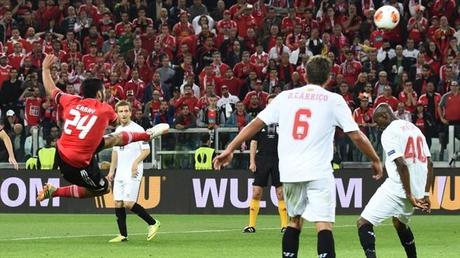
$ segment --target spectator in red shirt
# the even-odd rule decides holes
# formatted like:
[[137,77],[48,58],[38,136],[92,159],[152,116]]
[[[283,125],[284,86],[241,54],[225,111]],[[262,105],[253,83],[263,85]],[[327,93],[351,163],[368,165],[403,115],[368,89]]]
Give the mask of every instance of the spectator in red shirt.
[[355,103],[354,102],[354,98],[350,91],[349,90],[349,86],[346,82],[342,82],[339,87],[339,92],[340,94],[344,99],[348,106],[349,106],[350,110],[354,110]]
[[417,94],[413,89],[413,85],[411,81],[406,81],[404,86],[404,90],[400,92],[399,97],[400,102],[404,103],[405,107],[405,108],[408,112],[413,113],[415,110],[418,98]]
[[105,87],[110,89],[112,95],[116,98],[120,100],[124,100],[126,98],[124,90],[122,86],[119,82],[119,77],[117,73],[116,72],[112,72],[110,76],[110,80],[109,82],[105,84]]
[[243,51],[242,56],[242,60],[234,66],[233,70],[236,77],[243,80],[247,78],[247,77],[251,71],[255,71],[257,70],[255,66],[250,62],[250,55],[249,51]]
[[258,100],[258,106],[262,109],[266,106],[267,102],[267,99],[269,95],[267,92],[263,91],[263,85],[261,80],[257,80],[255,88],[252,91],[248,92],[243,101],[243,102],[248,108],[251,104],[251,99],[253,95],[257,96]]
[[425,39],[425,33],[428,28],[428,20],[425,18],[423,16],[424,7],[419,5],[416,7],[416,11],[415,16],[410,18],[407,25],[407,30],[409,33],[409,38],[413,39],[416,44],[417,44]]
[[359,74],[360,72],[361,74],[362,67],[361,63],[358,61],[354,60],[354,57],[352,51],[346,51],[345,53],[346,57],[346,61],[343,63],[341,65],[340,73],[343,74],[345,80],[349,85],[353,85],[356,81]]
[[142,48],[142,40],[138,37],[137,37],[133,40],[133,44],[134,48],[129,50],[125,53],[125,60],[128,65],[132,67],[134,65],[133,64],[137,63],[137,59],[140,55],[144,55],[142,56],[146,57],[149,55],[146,50]]
[[28,87],[30,88],[26,88],[24,92],[19,99],[19,101],[24,101],[25,105],[24,116],[24,125],[28,127],[37,126],[39,125],[41,116],[41,108],[42,100],[39,96],[40,92],[38,87]]
[[460,116],[460,87],[457,81],[453,81],[451,84],[450,91],[443,95],[440,101],[439,106],[438,112],[440,119],[442,123],[441,129],[439,133],[439,138],[441,145],[440,157],[439,158],[440,160],[444,160],[444,151],[449,141],[448,136],[448,125],[454,125],[454,133],[456,138],[460,138],[459,134]]
[[188,110],[194,113],[198,104],[198,100],[193,94],[193,93],[192,89],[190,85],[184,85],[184,94],[179,98],[175,104],[175,106],[178,110],[184,104],[188,106]]
[[357,10],[357,8],[355,4],[349,4],[348,9],[348,13],[347,15],[343,15],[340,22],[343,28],[344,33],[349,39],[353,39],[356,36],[361,24],[362,20],[362,18],[358,15]]
[[186,104],[182,104],[178,109],[179,113],[174,121],[174,128],[179,130],[183,130],[196,127],[196,118],[194,114],[190,110],[189,106]]
[[132,23],[136,31],[137,31],[141,34],[145,33],[148,26],[153,26],[153,21],[151,18],[147,17],[146,16],[146,11],[145,7],[140,7],[142,8],[138,8],[137,13],[137,18],[134,19]]
[[241,15],[233,17],[237,25],[238,33],[239,37],[242,39],[246,37],[247,35],[247,30],[250,28],[256,28],[256,24],[255,19],[252,15],[252,5],[246,5],[246,7]]
[[440,52],[441,53],[446,53],[447,49],[448,49],[450,40],[456,32],[454,28],[450,27],[449,24],[448,20],[446,16],[442,16],[440,19],[440,25],[438,29],[434,32],[433,39],[436,45]]
[[445,125],[460,125],[460,87],[458,81],[453,81],[450,87],[450,91],[443,95],[441,98],[438,111],[441,122]]
[[89,51],[89,53],[82,56],[82,60],[85,70],[89,70],[91,64],[95,63],[96,62],[97,54],[97,49],[98,49],[96,44],[91,44]]
[[157,90],[153,90],[152,96],[152,100],[148,101],[150,102],[145,103],[144,114],[145,116],[149,117],[150,120],[154,120],[157,115],[160,111],[161,101],[161,95],[159,91]]
[[223,124],[225,120],[223,115],[221,111],[217,106],[218,97],[216,95],[212,95],[208,97],[208,105],[207,105],[200,109],[198,114],[197,121],[197,127],[205,127],[211,130],[217,128]]
[[288,34],[293,32],[296,24],[301,24],[302,20],[298,16],[297,18],[296,13],[294,8],[289,8],[288,11],[288,16],[283,18],[281,25],[281,31],[284,35],[288,35]]
[[188,20],[190,15],[187,11],[182,11],[179,15],[179,23],[175,24],[172,31],[173,35],[175,35],[176,39],[177,42],[181,42],[182,39],[189,36],[194,35],[195,35],[195,32],[192,25]]
[[374,108],[375,108],[381,103],[386,103],[395,111],[397,110],[397,106],[399,102],[399,100],[395,97],[392,94],[392,89],[391,87],[387,85],[388,86],[384,86],[383,94],[377,97],[374,104]]
[[360,106],[353,111],[353,117],[355,121],[358,125],[360,129],[364,134],[368,135],[370,132],[371,128],[375,126],[372,119],[373,115],[373,108],[369,107],[369,102],[367,98],[366,97],[362,97],[361,99],[360,97]]
[[25,55],[22,52],[22,44],[18,42],[14,44],[14,48],[12,53],[8,55],[8,63],[14,68],[18,70],[19,70],[20,67],[22,62]]
[[125,31],[125,25],[130,24],[128,25],[132,25],[132,24],[129,19],[129,14],[126,12],[122,12],[121,15],[121,21],[115,25],[115,31],[117,36],[121,36]]
[[145,89],[146,85],[144,81],[142,81],[139,77],[139,72],[136,68],[131,71],[131,76],[132,76],[131,80],[125,83],[124,88],[125,92],[127,92],[131,89],[134,93],[135,98],[139,101],[143,101]]

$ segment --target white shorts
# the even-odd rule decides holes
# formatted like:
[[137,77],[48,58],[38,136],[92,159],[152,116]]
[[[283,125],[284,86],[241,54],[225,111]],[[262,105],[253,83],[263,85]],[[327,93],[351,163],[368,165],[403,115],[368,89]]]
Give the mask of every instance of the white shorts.
[[140,180],[136,179],[127,179],[125,180],[114,180],[113,192],[114,200],[117,201],[128,201],[135,202],[137,201],[140,185]]
[[371,224],[376,226],[383,222],[384,220],[389,218],[394,217],[398,218],[402,223],[407,224],[409,221],[410,217],[413,213],[414,209],[410,201],[405,198],[402,198],[390,192],[383,185],[379,187],[366,206],[360,216],[365,219],[371,223]]
[[290,217],[300,216],[305,219],[311,222],[335,222],[336,193],[335,188],[335,181],[332,174],[330,178],[326,178],[305,182],[287,183],[283,183],[284,199],[285,197],[287,211]]

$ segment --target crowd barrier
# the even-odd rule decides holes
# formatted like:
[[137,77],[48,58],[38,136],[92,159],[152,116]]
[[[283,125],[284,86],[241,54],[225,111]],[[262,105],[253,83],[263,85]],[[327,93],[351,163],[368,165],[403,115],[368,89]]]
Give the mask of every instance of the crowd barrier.
[[[253,180],[249,172],[241,170],[231,170],[198,172],[191,170],[145,170],[140,189],[138,202],[151,213],[176,214],[246,214],[252,192],[251,188]],[[57,171],[30,171],[22,170],[18,171],[1,169],[0,174],[0,213],[113,213],[114,203],[111,193],[101,197],[86,199],[77,199],[55,198],[38,203],[35,198],[42,185],[49,182],[57,186],[63,186],[68,184]],[[337,214],[359,214],[377,188],[384,180],[374,181],[370,169],[343,169],[335,172],[337,205]],[[460,169],[435,169],[435,184],[431,197],[433,214],[453,214],[460,215]],[[275,191],[272,187],[264,192],[263,200],[261,204],[261,214],[275,214],[277,202]]]

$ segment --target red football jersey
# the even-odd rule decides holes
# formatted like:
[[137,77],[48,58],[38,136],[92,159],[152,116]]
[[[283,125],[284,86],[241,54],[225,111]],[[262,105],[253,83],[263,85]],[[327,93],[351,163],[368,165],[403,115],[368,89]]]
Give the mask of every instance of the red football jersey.
[[37,98],[33,97],[29,97],[31,98],[26,98],[25,103],[25,111],[24,115],[25,117],[24,121],[26,126],[36,126],[40,123],[41,111],[41,107],[42,99],[38,97]]
[[89,98],[84,99],[79,96],[66,94],[59,90],[55,90],[52,95],[54,100],[63,110],[62,116],[64,121],[63,131],[62,135],[57,142],[58,149],[62,159],[67,163],[77,168],[83,168],[88,166],[95,153],[95,152],[103,137],[106,127],[117,120],[117,115],[111,106],[106,103],[101,102],[95,99]]

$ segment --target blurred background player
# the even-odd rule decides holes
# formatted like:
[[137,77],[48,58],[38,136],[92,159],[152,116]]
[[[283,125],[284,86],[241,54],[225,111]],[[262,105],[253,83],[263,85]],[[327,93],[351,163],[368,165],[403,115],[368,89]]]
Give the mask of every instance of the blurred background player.
[[[250,163],[249,170],[254,173],[254,180],[252,190],[253,191],[249,209],[249,225],[243,229],[243,233],[256,233],[256,221],[260,206],[260,202],[263,192],[263,188],[268,186],[269,176],[271,179],[271,185],[275,187],[278,200],[278,209],[281,221],[281,233],[285,230],[288,222],[285,201],[284,203],[282,183],[280,182],[280,178],[278,164],[278,154],[277,150],[278,140],[278,124],[272,124],[267,126],[266,126],[254,136],[250,143]],[[272,94],[268,98],[268,104],[277,96]]]
[[218,169],[229,164],[233,157],[233,153],[242,142],[249,139],[266,125],[278,123],[279,131],[278,154],[279,158],[280,180],[283,184],[283,189],[290,221],[282,239],[282,257],[297,257],[299,245],[299,237],[304,219],[315,223],[317,234],[317,251],[319,258],[335,258],[335,247],[332,229],[335,218],[335,183],[330,162],[333,158],[333,140],[336,126],[340,126],[357,147],[371,160],[376,179],[380,178],[383,172],[380,160],[367,137],[360,131],[358,126],[354,121],[350,110],[345,101],[340,95],[324,90],[329,81],[331,64],[328,58],[321,56],[314,56],[308,61],[306,70],[308,85],[280,93],[252,122],[247,125],[214,161],[214,168]]
[[[114,181],[113,186],[113,193],[115,204],[115,211],[120,234],[108,242],[118,242],[127,241],[126,208],[135,213],[148,224],[148,233],[147,240],[153,239],[160,226],[160,222],[152,218],[143,207],[136,202],[137,200],[141,182],[143,175],[143,161],[150,153],[150,147],[147,142],[133,142],[125,146],[119,147],[117,146],[113,148],[110,168],[108,176],[109,181]],[[115,133],[124,131],[133,132],[144,132],[144,129],[139,125],[131,120],[132,112],[130,104],[126,101],[121,101],[116,104],[115,109],[118,115],[120,125],[116,128]]]
[[385,165],[388,174],[388,178],[378,189],[364,209],[357,223],[360,241],[367,258],[376,258],[375,243],[375,234],[373,228],[388,218],[392,217],[393,223],[408,258],[417,258],[414,236],[408,224],[410,216],[414,213],[414,208],[419,208],[430,213],[429,191],[433,183],[433,169],[430,152],[424,136],[418,127],[407,121],[397,118],[388,104],[382,103],[375,109],[373,117],[379,128],[384,129],[381,138],[382,145],[386,154]]
[[36,197],[38,201],[53,197],[86,198],[103,195],[109,192],[109,181],[101,175],[98,164],[94,155],[103,149],[115,146],[123,146],[136,141],[148,141],[166,132],[168,128],[161,124],[149,129],[145,132],[122,132],[105,136],[104,132],[107,126],[117,122],[117,115],[111,106],[104,102],[104,90],[102,81],[97,79],[86,79],[81,86],[83,97],[66,94],[56,87],[51,75],[51,69],[57,58],[52,55],[46,55],[42,65],[43,82],[47,95],[50,95],[56,104],[62,106],[64,122],[63,133],[57,142],[57,163],[64,178],[74,185],[56,188],[50,184],[46,184]]

